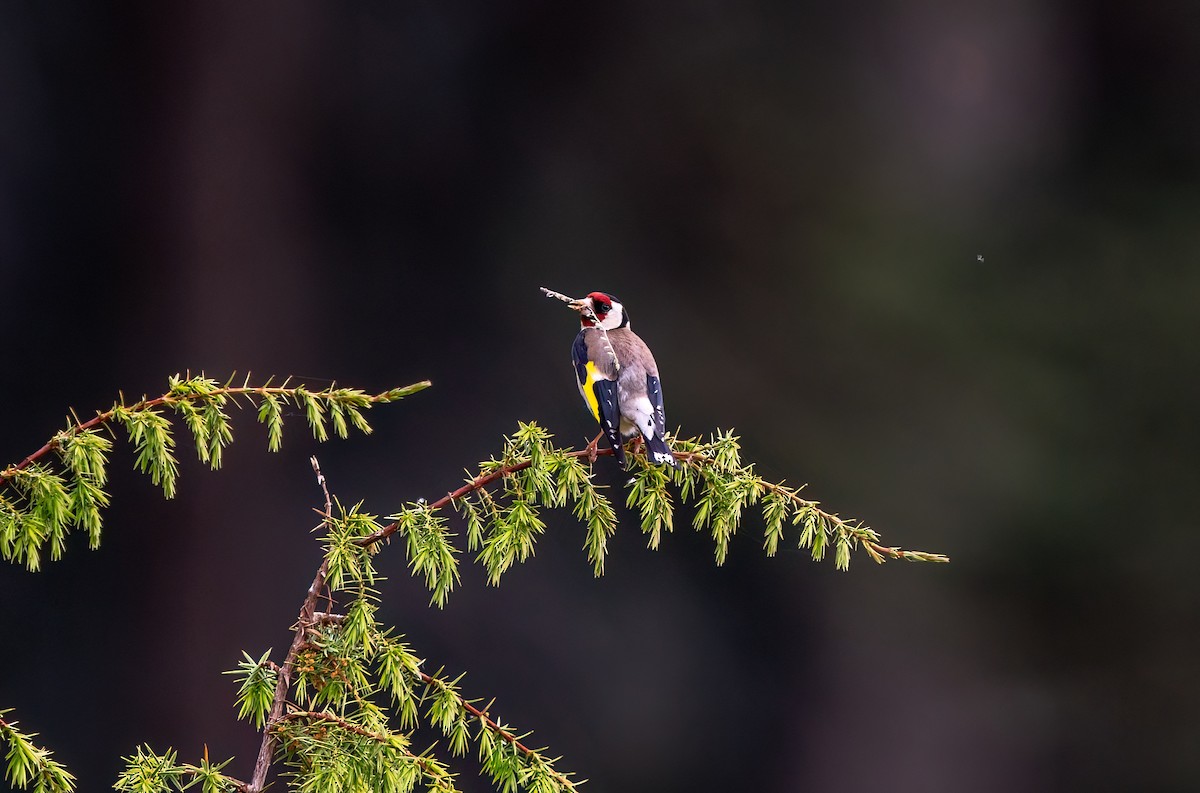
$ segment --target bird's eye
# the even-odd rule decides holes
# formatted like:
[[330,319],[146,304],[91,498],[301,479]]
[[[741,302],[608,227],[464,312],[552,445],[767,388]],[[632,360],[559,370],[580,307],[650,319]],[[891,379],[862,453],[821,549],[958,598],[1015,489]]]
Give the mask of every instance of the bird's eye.
[[611,303],[596,303],[596,311],[600,313],[608,313],[611,311],[612,307]]

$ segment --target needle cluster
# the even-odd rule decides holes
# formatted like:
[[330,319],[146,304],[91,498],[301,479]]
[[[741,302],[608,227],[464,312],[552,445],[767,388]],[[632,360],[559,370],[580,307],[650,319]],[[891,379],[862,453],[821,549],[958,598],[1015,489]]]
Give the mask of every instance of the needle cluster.
[[[362,544],[362,540],[383,529],[374,516],[361,512],[359,505],[346,510],[331,498],[325,520],[324,581],[330,603],[346,603],[343,612],[302,612],[296,629],[298,641],[280,666],[270,661],[270,651],[256,658],[248,654],[231,674],[239,681],[236,701],[240,718],[253,722],[277,749],[276,755],[288,770],[290,788],[315,793],[355,790],[407,793],[417,786],[442,793],[456,791],[455,774],[436,746],[417,752],[415,733],[421,727],[439,732],[452,759],[474,752],[483,771],[499,790],[556,793],[575,790],[575,781],[555,768],[555,760],[521,742],[526,736],[495,720],[481,700],[467,699],[461,688],[462,675],[451,679],[439,672],[426,672],[427,665],[394,630],[378,624],[379,595],[374,586],[380,578],[372,559],[380,543]],[[438,593],[445,570],[456,574],[442,525],[423,509],[415,506],[396,517],[409,547],[410,565]],[[278,709],[281,671],[291,670],[282,709]]]
[[219,763],[211,763],[206,752],[197,764],[179,763],[176,750],[168,750],[162,754],[156,754],[148,745],[137,748],[132,756],[122,758],[126,764],[125,768],[119,775],[113,789],[133,793],[165,793],[169,791],[183,791],[194,787],[202,793],[237,793],[245,789],[245,784],[223,773],[223,769],[232,762],[232,758]]
[[74,529],[86,531],[92,550],[100,546],[102,512],[111,499],[106,490],[107,466],[114,439],[122,429],[135,453],[134,468],[148,475],[168,499],[175,495],[178,472],[173,418],[181,419],[193,439],[197,458],[215,470],[221,467],[224,448],[234,440],[229,408],[246,405],[256,409],[258,421],[266,426],[269,450],[277,451],[281,446],[285,408],[303,410],[312,435],[321,442],[329,438],[330,427],[338,437],[347,438],[351,426],[366,434],[372,431],[363,413],[376,404],[391,402],[429,386],[427,381],[373,395],[354,389],[330,387],[318,391],[290,383],[251,385],[248,377],[240,386],[206,377],[171,376],[167,392],[157,398],[144,398],[127,404],[122,395],[112,407],[85,421],[69,418],[66,427],[21,462],[0,470],[0,559],[25,565],[32,572],[40,568],[47,545],[51,560],[58,560],[65,551],[67,535]]
[[[441,511],[450,505],[461,514],[466,536],[466,547],[487,570],[489,584],[498,585],[505,572],[534,555],[536,541],[547,530],[543,515],[546,509],[567,509],[584,526],[583,548],[597,576],[603,575],[608,542],[617,527],[617,513],[604,487],[594,482],[587,451],[556,447],[549,432],[535,423],[520,422],[514,435],[505,438],[501,454],[479,464],[476,475],[469,475],[464,486],[433,503],[413,502],[383,527],[357,541],[369,546],[396,534],[406,537],[410,568],[424,575],[435,603],[442,606],[458,578],[458,556]],[[941,555],[883,545],[878,533],[860,522],[821,509],[819,502],[802,497],[800,488],[765,480],[741,459],[739,438],[731,432],[717,432],[708,439],[672,439],[679,467],[655,466],[640,452],[632,454],[636,469],[627,483],[626,506],[637,514],[650,549],[658,549],[664,534],[674,530],[677,504],[692,503],[692,528],[712,536],[716,564],[723,564],[748,507],[761,510],[764,550],[773,557],[790,533],[798,547],[809,551],[814,561],[822,561],[831,549],[837,570],[847,570],[854,551],[860,549],[878,563],[890,559],[933,562],[949,561]]]
[[31,789],[37,793],[69,793],[74,790],[75,780],[62,764],[52,758],[52,752],[36,744],[37,733],[27,733],[18,729],[18,722],[4,719],[12,710],[0,710],[0,741],[6,746],[4,779],[14,788]]

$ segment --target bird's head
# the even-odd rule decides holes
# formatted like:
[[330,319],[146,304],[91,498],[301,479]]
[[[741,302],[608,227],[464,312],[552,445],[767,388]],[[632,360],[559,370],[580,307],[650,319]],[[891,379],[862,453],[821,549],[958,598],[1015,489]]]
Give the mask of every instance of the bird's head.
[[594,327],[598,325],[605,330],[612,330],[630,326],[629,317],[622,304],[612,295],[601,292],[592,292],[585,298],[571,301],[568,305],[581,313],[581,323],[583,327]]

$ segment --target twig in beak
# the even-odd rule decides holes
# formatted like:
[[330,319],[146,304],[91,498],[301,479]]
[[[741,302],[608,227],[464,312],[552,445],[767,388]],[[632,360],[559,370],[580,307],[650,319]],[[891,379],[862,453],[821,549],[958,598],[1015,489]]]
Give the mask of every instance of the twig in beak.
[[582,301],[552,290],[542,287],[539,288],[547,297],[559,299],[559,300],[569,304],[577,304],[582,303]]
[[567,303],[568,307],[579,312],[584,316],[597,322],[597,320],[586,299],[577,299],[544,287],[539,288],[547,297],[559,299],[561,301]]
[[539,288],[547,297],[555,298],[567,303],[569,307],[579,312],[584,317],[591,320],[595,328],[599,330],[604,340],[605,345],[610,356],[615,370],[619,372],[621,365],[612,346],[607,333],[600,320],[595,314],[586,299],[575,299],[563,294],[543,287]]

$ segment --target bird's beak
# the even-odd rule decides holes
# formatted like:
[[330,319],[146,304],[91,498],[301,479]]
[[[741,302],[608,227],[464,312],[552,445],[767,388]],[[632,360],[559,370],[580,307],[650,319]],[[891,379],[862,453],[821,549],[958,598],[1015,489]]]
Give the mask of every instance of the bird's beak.
[[567,303],[568,307],[574,310],[582,312],[584,310],[588,308],[588,306],[585,300],[580,299],[576,300],[572,300]]

